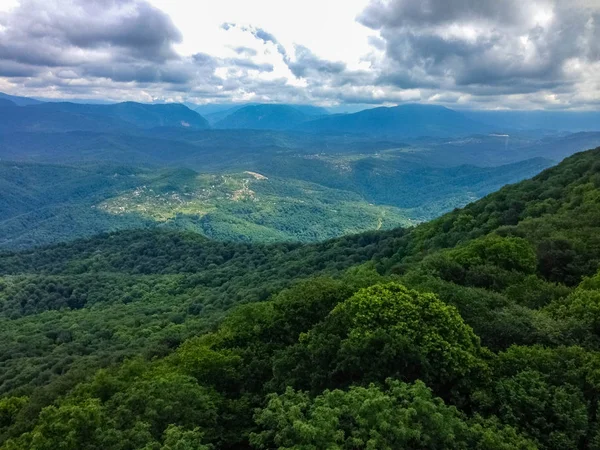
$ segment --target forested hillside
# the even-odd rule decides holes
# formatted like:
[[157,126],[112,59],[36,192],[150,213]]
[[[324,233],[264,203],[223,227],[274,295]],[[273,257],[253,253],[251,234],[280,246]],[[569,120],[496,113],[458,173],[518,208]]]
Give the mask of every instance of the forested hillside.
[[530,180],[507,187],[461,209],[411,229],[372,232],[309,245],[293,244],[261,245],[220,243],[189,233],[155,230],[118,232],[62,245],[0,255],[0,342],[0,442],[3,449],[269,449],[374,448],[600,449],[599,397],[600,335],[597,313],[600,296],[600,148],[573,156]]
[[386,229],[417,223],[397,207],[369,203],[358,193],[336,189],[298,180],[266,177],[256,172],[226,173],[221,175],[203,174],[184,169],[147,169],[99,163],[74,166],[0,162],[0,184],[2,191],[0,198],[0,248],[14,249],[71,240],[99,233],[126,229],[163,228],[193,231],[217,240],[239,242],[312,242],[373,229]]
[[[285,151],[272,153],[270,158],[251,158],[229,163],[231,171],[223,168],[215,173],[201,173],[185,168],[164,168],[149,164],[129,165],[126,155],[127,141],[101,140],[88,143],[101,161],[78,162],[62,156],[59,164],[0,161],[0,248],[15,249],[66,241],[99,233],[126,229],[163,228],[193,231],[217,240],[237,242],[315,242],[348,234],[413,225],[476,199],[504,185],[534,175],[553,163],[549,160],[538,158],[497,167],[435,167],[405,159],[403,152],[367,153],[358,152],[299,155]],[[148,153],[169,142],[135,139],[128,144]],[[52,142],[63,149],[71,145],[80,158],[86,151],[84,141],[64,139]],[[102,148],[109,148],[121,163],[101,160]],[[189,146],[172,147],[168,155],[185,154]],[[260,173],[243,168],[261,168]],[[36,152],[31,159],[41,159]],[[47,142],[46,148],[55,148]],[[193,151],[203,151],[192,146]]]

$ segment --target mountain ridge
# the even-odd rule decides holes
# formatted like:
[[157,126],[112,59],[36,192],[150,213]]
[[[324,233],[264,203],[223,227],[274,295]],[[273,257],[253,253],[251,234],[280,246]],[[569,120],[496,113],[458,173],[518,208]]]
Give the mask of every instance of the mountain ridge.
[[219,129],[262,129],[283,130],[291,128],[307,120],[311,117],[292,106],[280,104],[261,104],[257,105],[250,105],[237,109],[230,114],[215,123],[214,127]]
[[296,128],[303,131],[320,132],[334,132],[359,133],[398,138],[429,136],[454,136],[492,131],[493,128],[470,119],[458,112],[439,105],[428,105],[416,104],[404,104],[393,107],[380,107],[349,114],[337,114],[299,124]]
[[102,104],[86,104],[63,102],[49,102],[22,106],[5,104],[0,107],[4,120],[0,125],[0,129],[7,131],[106,131],[133,132],[137,129],[147,129],[164,126],[169,126],[183,128],[206,129],[210,127],[207,121],[197,113],[180,104],[145,104],[133,102],[126,102],[106,105]]

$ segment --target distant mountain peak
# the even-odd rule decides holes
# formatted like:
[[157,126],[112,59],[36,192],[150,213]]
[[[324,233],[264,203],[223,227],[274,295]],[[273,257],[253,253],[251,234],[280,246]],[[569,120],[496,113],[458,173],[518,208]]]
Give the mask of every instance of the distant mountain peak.
[[206,119],[196,112],[181,104],[147,104],[128,101],[114,104],[87,104],[67,102],[52,102],[26,105],[4,121],[0,126],[0,130],[4,129],[12,131],[74,131],[78,130],[91,131],[115,131],[124,132],[139,129],[147,129],[159,127],[167,127],[201,129],[211,128]]
[[410,103],[388,107],[384,106],[363,110],[352,114],[334,115],[305,122],[297,126],[299,130],[314,132],[339,132],[372,135],[390,138],[414,138],[423,136],[440,137],[458,136],[490,131],[490,127],[468,118],[456,111],[440,105]]
[[290,105],[280,104],[260,104],[245,106],[235,111],[215,124],[215,128],[236,129],[268,129],[279,130],[288,129],[313,118]]

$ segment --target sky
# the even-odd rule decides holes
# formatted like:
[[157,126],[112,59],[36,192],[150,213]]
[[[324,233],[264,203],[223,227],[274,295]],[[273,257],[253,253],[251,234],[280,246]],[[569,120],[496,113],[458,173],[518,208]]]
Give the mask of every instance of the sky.
[[388,105],[409,102],[435,103],[462,109],[600,109],[600,0],[183,0],[0,0],[0,91],[16,95],[50,98],[79,98],[118,101],[213,103],[262,102],[313,104],[332,107],[339,105]]

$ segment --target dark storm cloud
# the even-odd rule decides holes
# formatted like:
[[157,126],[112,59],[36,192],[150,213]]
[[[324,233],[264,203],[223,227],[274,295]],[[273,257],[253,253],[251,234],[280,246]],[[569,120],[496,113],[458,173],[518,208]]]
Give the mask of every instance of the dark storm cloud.
[[161,59],[175,56],[171,47],[173,43],[180,42],[182,38],[181,34],[167,15],[145,2],[120,2],[116,4],[130,4],[122,14],[118,7],[113,15],[109,6],[109,15],[104,14],[106,6],[103,2],[91,1],[87,0],[81,5],[83,14],[92,19],[83,23],[79,20],[74,20],[70,23],[62,23],[62,31],[69,42],[78,47],[87,48],[95,48],[109,45],[129,49],[148,59]]
[[107,78],[116,82],[160,83],[183,84],[191,81],[195,74],[194,64],[182,60],[173,49],[173,45],[181,40],[181,35],[168,16],[145,1],[135,0],[75,0],[57,2],[36,0],[22,0],[16,8],[0,16],[0,75],[7,77],[38,77],[35,81],[29,80],[28,85],[67,86],[76,84],[82,86],[89,85],[90,78]]
[[562,0],[426,0],[417,2],[410,0],[372,1],[358,19],[361,23],[377,31],[379,35],[368,38],[374,51],[361,60],[369,65],[369,70],[349,70],[344,62],[324,60],[305,46],[295,45],[295,52],[287,52],[275,35],[263,29],[231,23],[222,25],[224,29],[236,28],[250,33],[265,45],[275,45],[293,75],[306,81],[306,92],[323,100],[373,102],[392,102],[418,99],[447,102],[474,101],[475,97],[487,96],[496,99],[502,96],[546,96],[559,95],[572,106],[584,105],[586,96],[591,102],[597,89],[588,87],[585,95],[580,85],[590,85],[590,65],[598,62],[600,51],[599,27],[600,19],[599,11]]
[[379,84],[389,84],[403,89],[418,88],[457,90],[473,95],[516,94],[567,88],[574,90],[584,75],[569,71],[569,67],[596,64],[600,58],[600,11],[572,1],[562,0],[531,1],[523,0],[425,0],[417,2],[406,0],[373,1],[358,18],[361,23],[377,31],[385,42],[385,57],[380,65]]

